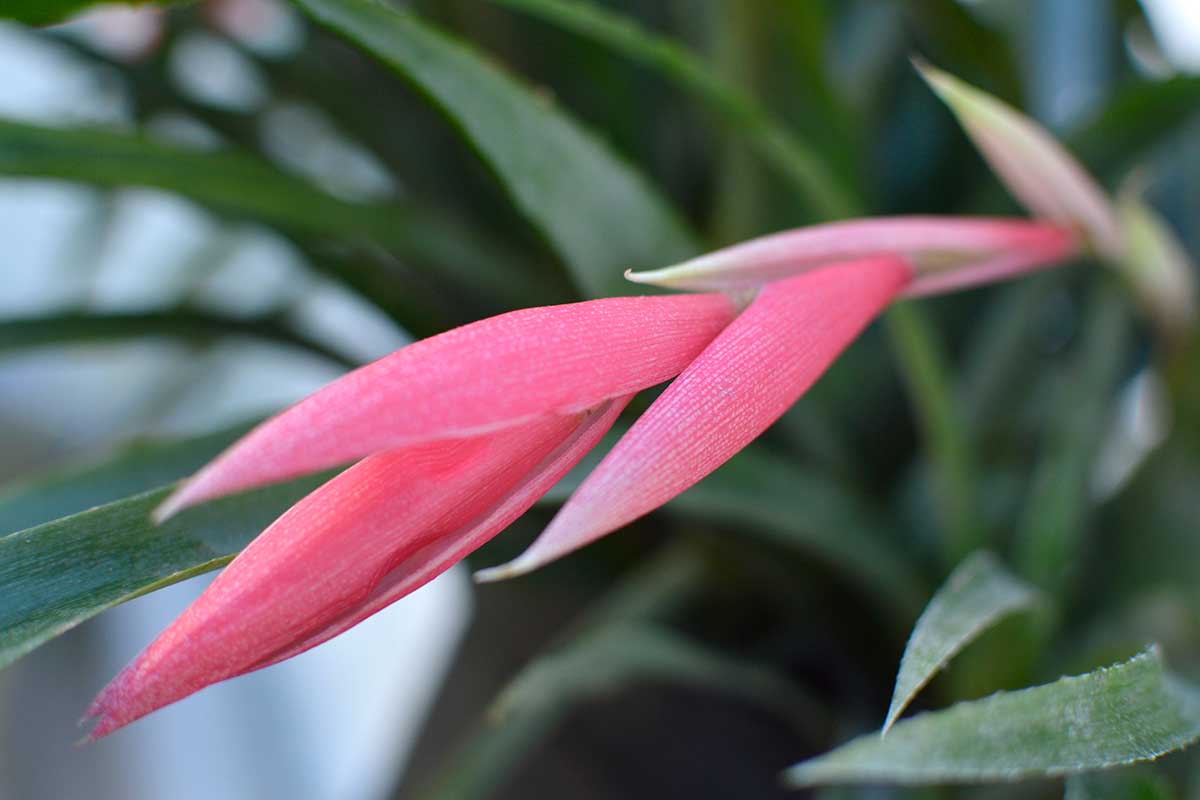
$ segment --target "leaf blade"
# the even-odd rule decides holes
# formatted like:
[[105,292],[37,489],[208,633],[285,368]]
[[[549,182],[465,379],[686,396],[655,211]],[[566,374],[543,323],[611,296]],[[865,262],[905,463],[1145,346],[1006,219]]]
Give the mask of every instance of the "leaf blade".
[[[511,253],[440,214],[412,205],[347,202],[246,152],[233,149],[199,150],[168,144],[140,135],[94,127],[58,128],[0,119],[0,177],[57,179],[106,188],[145,187],[180,195],[220,216],[237,220],[257,220],[284,231],[308,250],[309,243],[330,240],[377,247],[412,259],[457,285],[470,287],[514,305],[527,299],[515,277],[523,276],[521,263]],[[377,267],[366,268],[349,263],[331,267],[316,263],[380,304],[398,293],[394,276],[380,275]]]
[[315,22],[346,38],[415,86],[444,114],[496,175],[519,209],[563,258],[580,288],[594,296],[622,292],[622,270],[630,265],[672,263],[697,249],[687,229],[641,174],[619,159],[586,129],[461,43],[406,14],[370,0],[292,0]]
[[892,698],[882,731],[885,735],[907,705],[932,678],[940,670],[973,639],[1004,616],[1033,605],[1038,597],[1037,590],[1009,573],[996,558],[986,551],[977,551],[958,565],[932,599],[918,620],[903,655]]
[[1020,691],[1004,692],[897,723],[886,738],[869,733],[819,757],[798,764],[785,772],[785,780],[794,787],[836,783],[873,783],[920,784],[1019,779],[1065,775],[1152,759],[1190,744],[1200,736],[1200,691],[1166,672],[1155,647],[1127,662]]
[[153,490],[0,538],[0,583],[6,590],[0,600],[0,668],[108,608],[183,579],[222,566],[278,515],[328,477],[328,473],[225,499],[158,526],[149,519],[152,509],[165,498],[170,488]]
[[588,3],[553,0],[495,0],[501,5],[541,19],[610,48],[631,60],[650,66],[680,87],[697,97],[732,129],[745,136],[763,159],[774,166],[800,191],[823,218],[832,219],[852,216],[857,213],[859,204],[847,189],[825,166],[815,148],[779,123],[754,99],[720,77],[684,46],[669,38],[649,33],[631,19]]
[[[12,19],[25,24],[42,26],[64,21],[70,17],[109,0],[9,0],[0,10],[0,18]],[[167,6],[177,4],[182,0],[125,0],[125,5],[136,6]]]

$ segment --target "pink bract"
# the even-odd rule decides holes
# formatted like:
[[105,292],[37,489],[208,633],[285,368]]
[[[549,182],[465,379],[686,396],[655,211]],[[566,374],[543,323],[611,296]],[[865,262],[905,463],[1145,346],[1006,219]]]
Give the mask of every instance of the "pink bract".
[[473,323],[413,344],[350,373],[257,427],[190,479],[156,511],[159,521],[204,500],[336,466],[391,448],[451,437],[467,437],[498,430],[551,413],[575,413],[662,382],[678,374],[735,315],[733,304],[721,294],[650,297],[625,297],[519,310]]
[[841,261],[887,255],[904,256],[916,274],[906,293],[910,295],[926,295],[1003,279],[1037,267],[1055,265],[1076,252],[1078,238],[1067,228],[1056,224],[1004,218],[959,218],[924,216],[874,218],[828,223],[773,234],[719,250],[675,266],[652,271],[626,273],[635,282],[696,290],[730,290],[758,286]]
[[763,432],[806,391],[861,331],[910,282],[913,273],[903,259],[889,256],[833,265],[767,286],[741,315],[717,337],[641,417],[569,499],[537,541],[515,561],[479,573],[480,580],[504,578],[530,571],[601,537],[664,504],[713,471]]

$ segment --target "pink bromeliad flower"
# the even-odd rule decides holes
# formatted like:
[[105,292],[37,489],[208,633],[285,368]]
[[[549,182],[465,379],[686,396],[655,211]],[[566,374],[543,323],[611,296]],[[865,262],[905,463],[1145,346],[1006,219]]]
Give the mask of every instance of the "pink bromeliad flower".
[[516,561],[480,574],[488,580],[531,570],[626,524],[665,503],[713,471],[772,424],[888,304],[898,297],[984,281],[1064,260],[1077,250],[1076,236],[1061,226],[1031,221],[899,218],[853,222],[785,234],[722,251],[676,268],[689,285],[754,288],[744,309],[722,293],[617,298],[513,311],[418,342],[339,379],[255,429],[185,483],[156,512],[160,520],[211,498],[347,463],[357,462],[291,508],[248,546],[183,614],[101,692],[90,708],[94,739],[215,682],[268,666],[327,640],[433,579],[513,522],[596,444],[636,392],[676,377],[567,502],[541,537]]

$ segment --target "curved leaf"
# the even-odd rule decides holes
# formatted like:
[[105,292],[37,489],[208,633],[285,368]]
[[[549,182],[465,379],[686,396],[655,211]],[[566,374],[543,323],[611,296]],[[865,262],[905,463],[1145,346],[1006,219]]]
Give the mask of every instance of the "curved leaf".
[[594,296],[623,293],[622,271],[630,266],[672,263],[692,255],[696,249],[685,226],[645,179],[551,102],[493,65],[465,45],[402,12],[374,0],[292,0],[320,24],[340,34],[397,72],[431,100],[494,172],[514,202],[562,257],[580,288]]
[[981,700],[962,702],[944,711],[927,713],[896,724],[886,737],[868,733],[823,756],[798,764],[785,773],[786,782],[797,787],[836,783],[880,783],[923,784],[953,782],[1007,781],[1070,774],[1151,759],[1186,746],[1200,737],[1200,691],[1165,671],[1156,647],[1122,664],[1020,691],[1001,692]]
[[5,666],[34,648],[112,606],[199,573],[222,566],[283,511],[329,477],[327,473],[216,501],[157,526],[151,521],[150,512],[170,493],[168,488],[151,491],[0,538],[0,642],[0,667]]
[[[7,18],[31,25],[47,25],[63,21],[92,7],[111,0],[7,0],[0,8],[0,18]],[[133,6],[148,5],[156,5],[160,6],[178,4],[182,0],[125,0],[125,4]]]
[[161,441],[149,440],[134,441],[97,463],[68,466],[26,481],[0,487],[0,536],[64,517],[157,488],[190,475],[251,429],[258,421],[199,436]]
[[532,15],[605,45],[633,60],[649,65],[684,89],[697,96],[729,126],[744,135],[761,156],[795,184],[824,218],[833,219],[855,215],[858,206],[812,147],[774,120],[757,101],[726,81],[683,46],[667,38],[647,32],[634,21],[589,3],[554,0],[495,0],[500,4]]
[[357,366],[358,362],[322,343],[268,317],[252,318],[233,317],[196,310],[173,309],[159,312],[123,313],[67,313],[33,317],[0,319],[0,351],[68,343],[108,341],[147,337],[162,337],[206,341],[231,336],[247,336],[278,344],[302,348],[347,368]]
[[883,728],[885,734],[913,697],[960,651],[977,636],[1005,615],[1034,604],[1038,597],[1037,590],[1009,573],[995,557],[986,551],[979,551],[965,559],[952,573],[930,602],[916,624],[903,655],[891,702]]
[[[161,142],[138,135],[97,128],[54,128],[0,119],[0,176],[56,178],[109,188],[148,187],[177,194],[226,217],[263,221],[301,239],[329,239],[372,245],[413,259],[460,286],[471,286],[516,305],[529,302],[528,292],[539,287],[521,287],[522,264],[504,250],[434,213],[412,206],[351,203],[338,198],[247,153],[234,150],[195,150]],[[347,263],[334,272],[378,303],[396,292],[395,281],[372,264],[366,270]]]

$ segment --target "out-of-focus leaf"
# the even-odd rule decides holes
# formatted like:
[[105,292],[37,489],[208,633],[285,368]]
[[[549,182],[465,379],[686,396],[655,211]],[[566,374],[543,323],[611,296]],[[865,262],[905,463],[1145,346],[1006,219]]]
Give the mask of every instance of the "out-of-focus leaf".
[[500,4],[535,16],[607,46],[629,58],[652,67],[682,88],[696,96],[723,121],[746,138],[759,154],[796,185],[823,218],[833,219],[855,215],[858,207],[811,146],[776,121],[757,101],[726,81],[681,44],[643,29],[635,21],[589,3],[559,0],[495,0]]
[[805,734],[820,735],[827,713],[810,696],[770,670],[711,649],[662,626],[662,619],[692,597],[708,575],[704,559],[684,542],[661,551],[610,590],[573,625],[571,633],[557,648],[538,658],[516,676],[495,702],[485,722],[424,797],[439,800],[471,800],[490,796],[541,741],[545,740],[578,703],[646,681],[688,684],[744,698],[783,716]]
[[161,441],[147,440],[127,445],[101,462],[62,468],[51,473],[0,488],[0,535],[28,528],[154,489],[186,477],[205,464],[252,427],[252,422],[206,435]]
[[1013,55],[1013,48],[1002,32],[980,22],[975,15],[975,10],[955,0],[911,0],[902,5],[918,36],[918,44],[927,56],[935,60],[962,66],[975,75],[987,78],[990,86],[1005,96],[1014,97],[1021,90],[1021,76]]
[[745,697],[783,714],[810,732],[821,715],[812,699],[769,670],[743,660],[717,652],[667,629],[642,625],[608,625],[584,635],[556,651],[541,657],[520,673],[498,698],[490,713],[498,723],[511,715],[537,713],[540,709],[569,707],[585,698],[609,692],[635,680],[666,680]]
[[[347,203],[246,153],[229,150],[205,151],[182,148],[136,135],[101,129],[64,129],[0,120],[0,176],[54,178],[106,187],[148,187],[176,193],[224,216],[262,221],[294,235],[372,245],[404,257],[410,257],[461,287],[472,287],[517,305],[530,298],[525,288],[516,292],[522,274],[509,255],[439,215],[411,206]],[[396,284],[374,264],[364,268],[346,260],[337,275],[379,303]]]
[[1031,494],[1015,538],[1015,559],[1023,575],[1042,587],[1059,589],[1080,541],[1093,500],[1091,478],[1115,401],[1116,388],[1129,353],[1131,330],[1129,314],[1123,299],[1112,285],[1101,284],[1092,293],[1075,360],[1062,380],[1047,428],[1047,438],[1032,477]]
[[329,477],[328,473],[222,499],[180,515],[159,526],[150,519],[150,512],[168,495],[170,488],[154,490],[0,538],[0,643],[0,668],[42,644],[112,606],[183,579],[222,566],[283,511]]
[[293,347],[299,347],[348,368],[358,365],[347,356],[270,318],[236,318],[195,310],[180,309],[160,312],[125,313],[72,313],[23,318],[0,318],[0,351],[59,344],[108,341],[147,337],[162,337],[196,341],[209,341],[230,336],[244,336]]
[[[31,25],[47,25],[62,21],[89,8],[111,0],[6,0],[0,7],[0,18],[7,18]],[[124,4],[132,6],[153,5],[162,6],[178,4],[188,0],[124,0]]]
[[60,129],[0,119],[0,171],[1,175],[68,179],[107,187],[144,186],[178,193],[216,211],[239,217],[251,217],[292,230],[333,236],[379,238],[393,241],[413,224],[399,208],[349,203],[330,196],[300,178],[293,177],[250,155],[229,150],[206,151],[182,148],[136,135],[96,128]]
[[622,272],[630,266],[674,263],[695,253],[695,244],[677,215],[646,180],[552,102],[493,65],[464,44],[424,24],[413,16],[373,0],[292,0],[299,7],[320,24],[347,38],[409,81],[442,112],[495,173],[513,200],[562,257],[580,287],[593,296],[623,292]]
[[960,702],[947,710],[927,713],[896,724],[885,738],[872,733],[852,741],[827,754],[796,765],[784,775],[791,785],[806,786],[830,783],[887,783],[916,784],[1015,780],[1077,773],[1146,760],[1185,747],[1200,736],[1200,690],[1165,671],[1157,649],[1151,649],[1128,662],[1025,690],[998,693],[980,700]]
[[1065,782],[1064,800],[1174,800],[1177,796],[1166,777],[1157,771],[1147,767],[1130,768],[1071,776]]
[[[802,469],[792,460],[778,458],[752,444],[707,478],[667,504],[663,511],[723,524],[753,536],[819,557],[847,576],[896,623],[907,627],[916,617],[927,591],[910,557],[892,542],[894,537],[882,519],[870,508],[870,501],[849,490],[846,485],[823,474]],[[609,436],[574,470],[541,500],[546,503],[563,503],[621,432],[617,430]]]
[[1113,97],[1088,120],[1083,123],[1067,138],[1073,151],[1099,175],[1116,176],[1144,156],[1146,150],[1178,132],[1180,125],[1200,114],[1200,76],[1178,76],[1166,80],[1140,81],[1119,89]]
[[954,400],[945,359],[940,351],[928,318],[912,303],[903,303],[892,307],[884,317],[892,347],[897,357],[928,451],[936,482],[935,501],[939,506],[943,531],[943,556],[947,564],[954,564],[984,542],[985,535],[976,510],[975,458],[963,415]]
[[970,556],[957,567],[934,596],[916,624],[903,655],[891,702],[883,728],[885,734],[911,700],[961,649],[1003,616],[1036,603],[1037,591],[1008,572],[992,554],[981,551]]
[[982,318],[974,319],[968,338],[958,381],[958,404],[967,419],[968,428],[974,432],[986,431],[1007,421],[1004,411],[1019,402],[1019,397],[1027,391],[1041,327],[1037,324],[1055,287],[1061,284],[1061,275],[1036,275],[1004,288],[982,313]]

